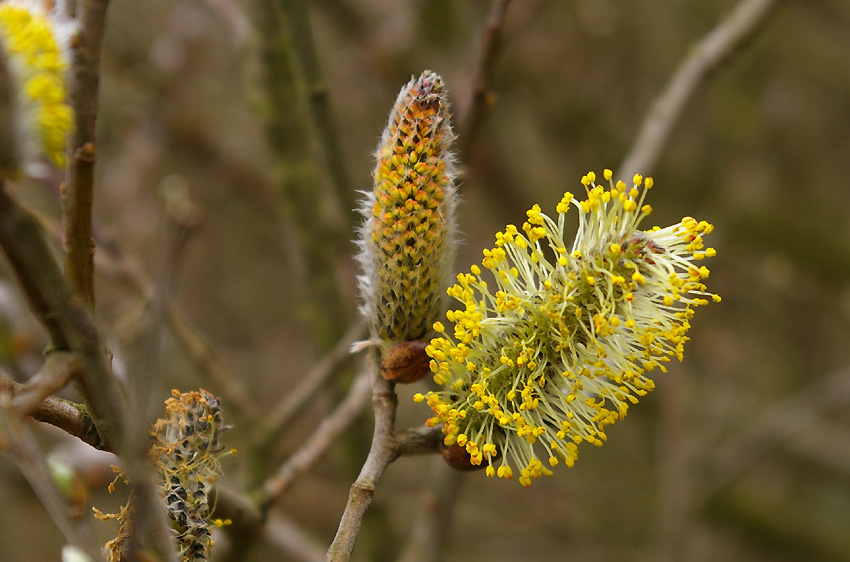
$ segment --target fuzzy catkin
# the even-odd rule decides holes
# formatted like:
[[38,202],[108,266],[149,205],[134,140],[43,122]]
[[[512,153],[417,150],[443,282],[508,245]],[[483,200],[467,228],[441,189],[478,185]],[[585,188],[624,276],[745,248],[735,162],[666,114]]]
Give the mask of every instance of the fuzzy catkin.
[[455,170],[450,146],[454,136],[450,123],[450,109],[443,81],[436,73],[426,71],[402,88],[393,108],[376,153],[373,191],[367,192],[361,210],[366,220],[360,229],[358,258],[362,271],[359,281],[363,302],[361,310],[370,323],[372,338],[383,344],[420,340],[431,332],[433,323],[443,311],[445,291],[449,284],[454,251]]
[[152,455],[161,478],[167,509],[180,553],[184,562],[200,562],[208,559],[212,543],[210,529],[213,524],[210,520],[211,509],[209,496],[213,485],[219,475],[219,454],[223,449],[219,434],[228,427],[223,425],[220,403],[216,397],[204,390],[181,394],[174,390],[174,397],[167,401],[165,418],[158,420],[152,433],[155,440]]
[[0,136],[0,174],[13,177],[23,170],[35,175],[39,173],[38,158],[44,156],[60,167],[64,165],[66,138],[73,127],[73,111],[66,101],[67,91],[65,74],[67,66],[66,47],[74,26],[57,15],[43,3],[32,0],[17,0],[0,3],[0,68]]

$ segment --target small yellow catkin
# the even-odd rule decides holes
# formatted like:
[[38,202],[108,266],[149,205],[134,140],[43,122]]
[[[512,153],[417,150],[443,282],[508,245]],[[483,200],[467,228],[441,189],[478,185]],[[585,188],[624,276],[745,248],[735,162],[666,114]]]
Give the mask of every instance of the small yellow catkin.
[[73,111],[66,102],[66,54],[63,48],[70,36],[71,23],[58,18],[41,3],[30,0],[0,2],[0,118],[0,173],[13,177],[23,170],[30,172],[37,169],[36,160],[42,155],[58,166],[64,165],[66,138],[73,126]]
[[367,194],[361,208],[365,220],[360,230],[358,260],[362,269],[359,284],[363,300],[361,309],[371,326],[372,338],[386,344],[419,340],[428,335],[434,322],[442,312],[454,255],[454,209],[457,197],[454,182],[455,170],[450,146],[454,136],[450,123],[450,109],[443,81],[436,73],[425,71],[401,89],[377,150],[373,190]]

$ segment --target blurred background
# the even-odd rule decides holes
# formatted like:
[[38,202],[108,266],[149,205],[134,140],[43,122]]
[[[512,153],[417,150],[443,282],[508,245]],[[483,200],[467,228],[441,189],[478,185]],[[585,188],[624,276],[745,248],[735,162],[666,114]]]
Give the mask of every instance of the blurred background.
[[[214,349],[229,374],[246,386],[257,411],[270,411],[357,321],[354,252],[356,190],[371,189],[372,155],[400,86],[427,68],[444,76],[453,103],[461,164],[459,223],[463,238],[455,268],[466,271],[505,223],[520,223],[534,202],[551,212],[564,190],[579,192],[582,174],[620,165],[654,99],[694,45],[737,5],[735,1],[531,0],[510,3],[481,126],[468,127],[489,1],[315,0],[303,14],[286,2],[210,0],[111,0],[104,52],[95,217],[101,266],[97,284],[98,313],[119,373],[134,370],[121,355],[145,302],[128,278],[153,278],[163,262],[164,202],[173,192],[189,193],[202,218],[179,264],[178,303],[187,319]],[[600,448],[583,447],[576,465],[524,489],[515,481],[489,480],[481,473],[450,475],[439,458],[405,458],[390,466],[376,494],[355,560],[444,560],[719,561],[850,560],[850,193],[850,4],[844,0],[783,1],[770,21],[690,102],[655,170],[651,222],[666,227],[688,214],[717,226],[708,243],[718,249],[708,284],[724,300],[697,312],[683,364],[675,364]],[[299,480],[275,510],[322,548],[330,543],[372,435],[369,409],[317,467]],[[13,464],[0,457],[0,548],[4,560],[57,560],[63,540]],[[23,381],[37,369],[46,342],[4,265],[0,289],[2,367]],[[204,376],[166,330],[155,395],[160,404],[172,389],[206,388],[228,400],[227,390]],[[85,447],[49,428],[38,427],[45,449],[85,468],[94,505],[113,512],[125,498],[105,494],[110,459],[84,460]],[[269,458],[290,454],[345,393],[357,365],[350,360],[291,427]],[[56,187],[35,182],[19,186],[20,197],[54,223],[60,218]],[[415,558],[423,511],[437,504],[448,507],[439,518],[441,541],[427,543],[426,558]],[[400,388],[399,429],[421,424],[430,412],[410,399],[428,384]],[[223,460],[226,481],[237,488],[246,480],[246,454]],[[261,543],[245,560],[301,560],[292,553]],[[233,417],[226,446],[240,448],[252,431]],[[95,523],[105,542],[116,533],[114,523]]]

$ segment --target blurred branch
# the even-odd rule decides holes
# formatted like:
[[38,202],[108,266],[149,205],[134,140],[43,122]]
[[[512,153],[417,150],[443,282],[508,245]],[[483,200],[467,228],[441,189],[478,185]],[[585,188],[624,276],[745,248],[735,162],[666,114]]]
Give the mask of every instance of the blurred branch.
[[95,543],[88,516],[74,519],[51,479],[46,462],[39,450],[38,445],[13,405],[12,394],[9,387],[4,384],[12,381],[0,381],[3,387],[0,391],[0,448],[15,462],[48,513],[67,541],[85,552],[94,560],[103,560]]
[[46,398],[58,391],[68,384],[74,377],[79,376],[79,372],[82,367],[82,363],[76,354],[58,351],[49,354],[40,370],[28,380],[26,384],[20,385],[15,391],[12,406],[20,415],[29,415],[39,407]]
[[262,497],[259,502],[260,508],[265,511],[284,494],[297,477],[313,466],[337,440],[344,430],[361,415],[370,391],[370,372],[364,371],[354,380],[347,396],[329,415],[325,416],[317,428],[300,449],[293,454],[278,470],[274,476],[265,482],[262,489]]
[[493,106],[493,99],[489,89],[496,61],[500,52],[502,34],[508,8],[512,0],[493,0],[491,4],[488,19],[482,35],[482,52],[473,82],[472,97],[460,130],[458,141],[458,151],[463,162],[468,160],[470,151],[487,114]]
[[266,428],[258,441],[257,449],[263,450],[275,442],[284,431],[288,424],[310,401],[342,364],[352,357],[350,349],[354,342],[364,337],[366,333],[366,325],[364,320],[358,320],[348,331],[333,349],[314,365],[307,375],[300,379],[295,388],[288,392],[267,417],[265,422]]
[[650,175],[656,166],[661,154],[667,145],[672,132],[687,104],[714,71],[744,49],[751,39],[764,27],[770,16],[783,0],[742,0],[726,19],[709,32],[689,53],[679,66],[663,92],[655,101],[644,119],[636,138],[615,175],[629,181],[635,174]]
[[44,240],[37,221],[13,200],[5,186],[0,186],[0,243],[37,318],[47,329],[55,349],[76,351],[85,366],[80,372],[80,391],[103,441],[113,450],[120,448],[125,426],[125,400],[116,380],[106,362],[96,327],[87,306],[71,293]]
[[[283,238],[291,243],[293,285],[302,293],[295,295],[322,349],[328,346],[340,336],[340,313],[346,310],[345,291],[339,282],[338,265],[341,259],[348,259],[354,194],[344,172],[344,159],[330,115],[327,90],[321,74],[306,3],[302,0],[280,0],[276,2],[256,0],[255,5],[255,24],[259,33],[261,61],[264,75],[262,85],[266,106],[263,119],[268,144],[275,162],[274,177],[280,191],[280,200],[285,219],[281,225]],[[310,147],[315,164],[305,168],[305,163],[311,160],[304,147]],[[306,119],[299,113],[292,110],[300,106],[306,109]],[[330,181],[318,181],[317,177],[330,177]]]
[[324,562],[325,558],[324,547],[305,533],[293,522],[278,515],[274,515],[267,523],[265,537],[267,542],[288,553],[292,558],[306,562]]
[[717,477],[702,492],[702,502],[706,502],[724,488],[731,481],[776,446],[815,422],[828,409],[850,404],[850,369],[843,369],[827,377],[811,383],[798,392],[772,408],[739,434],[728,445],[717,449],[714,456]]
[[380,375],[377,363],[377,351],[373,350],[370,357],[371,361],[372,397],[375,420],[374,432],[370,451],[358,477],[351,487],[347,504],[334,539],[327,553],[327,561],[332,562],[344,562],[350,559],[366,513],[373,497],[375,487],[386,469],[399,455],[399,451],[394,434],[394,429],[398,399],[394,389],[395,384],[385,379]]
[[96,154],[95,129],[99,97],[98,93],[102,44],[108,0],[80,0],[77,5],[79,31],[73,43],[71,66],[69,74],[69,102],[75,113],[75,128],[69,141],[68,162],[65,187],[62,193],[65,261],[65,270],[70,286],[83,300],[90,309],[94,307],[92,220],[92,207],[94,176],[94,166]]
[[409,541],[397,562],[440,562],[445,559],[445,554],[451,534],[454,511],[460,496],[460,492],[464,479],[464,473],[451,467],[441,458],[434,458],[436,468],[432,468],[429,489],[421,494],[421,506],[413,523]]
[[150,457],[150,425],[156,416],[151,413],[151,399],[159,381],[161,358],[161,345],[167,312],[177,289],[180,270],[184,264],[188,245],[200,227],[202,219],[200,210],[192,199],[186,181],[177,176],[170,176],[161,183],[160,192],[163,202],[164,225],[162,234],[153,290],[144,315],[132,332],[130,341],[123,342],[129,359],[132,391],[130,395],[130,423],[121,456],[125,472],[131,491],[132,507],[130,511],[129,544],[123,551],[131,558],[144,551],[155,553],[160,560],[178,560],[167,514],[163,508],[162,485],[154,474]]
[[168,324],[179,345],[198,373],[220,391],[227,401],[227,407],[238,417],[244,420],[251,421],[259,415],[255,403],[238,377],[232,376],[226,369],[214,349],[184,315],[176,303],[171,303],[168,308]]
[[[177,303],[171,302],[167,308],[167,318],[172,334],[200,376],[215,387],[217,393],[222,394],[228,405],[228,410],[238,417],[249,420],[254,416],[258,415],[256,407],[241,379],[229,374],[213,348],[185,316]],[[138,260],[126,254],[115,241],[109,240],[100,244],[100,250],[95,256],[95,265],[99,272],[107,274],[125,284],[142,299],[149,299],[153,291],[153,287]],[[44,229],[55,238],[62,237],[54,222],[42,215],[38,215],[37,219]]]
[[[29,410],[28,414],[38,421],[52,425],[62,430],[69,435],[76,437],[94,448],[101,450],[109,450],[99,435],[95,426],[84,405],[53,396],[48,396],[39,404]],[[19,393],[26,394],[29,390],[27,385],[13,381],[8,381],[13,397],[13,406],[17,400]],[[24,401],[29,402],[29,397]]]
[[320,63],[312,31],[312,25],[308,9],[308,3],[304,0],[278,0],[287,30],[293,69],[300,87],[306,98],[308,114],[317,158],[330,177],[338,203],[346,220],[342,231],[347,233],[352,211],[355,207],[354,192],[350,185],[345,168],[345,161],[338,134],[334,127],[326,82],[322,76]]

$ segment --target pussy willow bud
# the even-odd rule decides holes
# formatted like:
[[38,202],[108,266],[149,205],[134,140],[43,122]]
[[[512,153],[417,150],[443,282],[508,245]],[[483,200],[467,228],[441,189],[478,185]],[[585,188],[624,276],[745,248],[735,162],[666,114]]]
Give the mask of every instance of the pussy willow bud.
[[55,17],[45,7],[47,3],[35,0],[11,0],[0,3],[0,174],[13,177],[24,171],[38,173],[37,159],[42,155],[60,167],[64,163],[66,138],[73,124],[73,112],[66,102],[66,54],[63,47],[70,36],[72,24]]
[[361,310],[370,323],[372,338],[385,346],[395,343],[423,339],[431,332],[431,326],[442,312],[454,254],[454,212],[456,193],[453,181],[455,172],[450,146],[454,136],[450,124],[450,108],[442,79],[433,72],[427,71],[402,87],[377,150],[373,190],[367,193],[361,209],[366,219],[360,230],[358,260],[362,269],[359,284],[363,300]]

